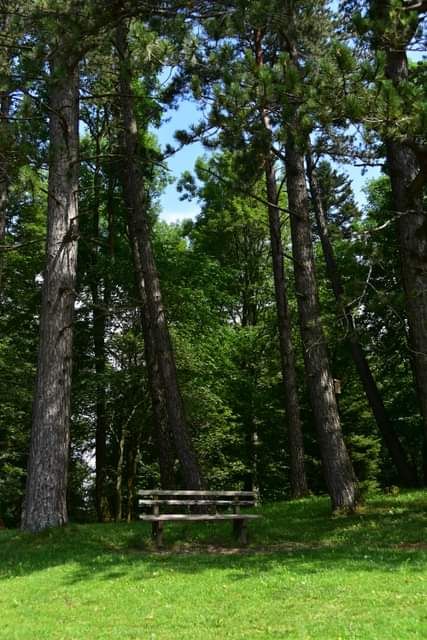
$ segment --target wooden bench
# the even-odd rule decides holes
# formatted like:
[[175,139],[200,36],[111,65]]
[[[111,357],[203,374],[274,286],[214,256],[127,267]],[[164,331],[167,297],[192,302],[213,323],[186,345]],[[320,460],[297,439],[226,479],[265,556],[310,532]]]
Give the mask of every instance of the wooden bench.
[[259,515],[241,513],[241,507],[252,507],[256,505],[257,498],[255,492],[245,491],[207,491],[175,490],[143,490],[138,492],[139,500],[139,506],[151,508],[151,514],[141,514],[138,519],[152,523],[152,536],[158,548],[162,545],[163,531],[164,522],[213,521],[223,521],[228,520],[232,521],[234,534],[241,544],[247,544],[247,520],[259,518]]

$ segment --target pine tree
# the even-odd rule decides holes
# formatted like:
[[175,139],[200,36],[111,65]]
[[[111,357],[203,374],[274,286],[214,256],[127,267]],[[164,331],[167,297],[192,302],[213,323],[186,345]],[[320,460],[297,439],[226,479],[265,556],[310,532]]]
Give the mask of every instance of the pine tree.
[[51,50],[49,86],[50,140],[47,259],[44,275],[40,327],[40,343],[35,400],[26,492],[22,518],[22,528],[34,532],[50,527],[61,526],[68,521],[66,498],[69,445],[70,396],[72,363],[73,315],[77,259],[78,215],[79,136],[78,129],[79,107],[79,57],[75,55],[74,41],[59,46],[60,19],[56,25],[58,30],[51,41]]
[[417,482],[416,471],[409,463],[405,452],[388,417],[382,398],[359,339],[351,310],[343,303],[344,288],[335,253],[329,234],[327,219],[316,172],[310,151],[306,154],[307,170],[312,200],[316,221],[316,227],[322,246],[326,269],[342,320],[345,326],[351,354],[355,366],[362,383],[365,393],[379,429],[403,484],[407,486],[416,486]]
[[[377,53],[385,56],[384,74],[388,85],[384,86],[385,99],[396,119],[390,126],[387,122],[381,133],[386,146],[387,168],[391,181],[394,211],[396,217],[403,285],[409,326],[411,354],[418,397],[425,430],[425,449],[427,457],[427,265],[425,257],[427,253],[427,229],[424,202],[425,187],[427,183],[425,139],[421,130],[417,133],[415,121],[412,130],[405,127],[405,131],[400,130],[398,119],[404,109],[411,109],[411,105],[405,104],[408,94],[411,100],[411,74],[406,50],[412,39],[416,36],[419,23],[426,8],[424,4],[393,0],[382,1],[372,0],[369,7],[368,24],[372,32],[372,45]],[[414,84],[412,88],[417,93]]]
[[[147,203],[144,188],[143,177],[138,167],[138,126],[135,116],[132,95],[132,70],[128,42],[128,30],[124,23],[118,27],[116,40],[120,69],[120,85],[123,126],[123,152],[125,167],[123,174],[123,186],[125,199],[129,214],[129,228],[135,265],[141,271],[137,277],[141,296],[145,304],[144,312],[146,316],[145,324],[147,331],[147,349],[153,347],[156,353],[150,355],[150,362],[157,365],[164,395],[169,426],[180,463],[185,484],[189,489],[200,488],[202,484],[201,474],[186,423],[183,403],[178,384],[175,360],[164,309],[159,279],[152,248],[150,226],[147,216]],[[152,376],[152,388],[158,377]]]

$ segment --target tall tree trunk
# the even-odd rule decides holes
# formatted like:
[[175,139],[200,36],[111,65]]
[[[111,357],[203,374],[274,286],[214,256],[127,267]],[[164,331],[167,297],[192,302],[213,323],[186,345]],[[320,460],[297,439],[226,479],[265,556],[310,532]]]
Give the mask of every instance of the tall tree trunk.
[[[171,489],[176,487],[175,466],[175,452],[169,427],[165,391],[158,360],[153,324],[149,317],[149,311],[137,234],[135,223],[129,214],[128,226],[130,243],[134,267],[134,272],[140,305],[140,317],[144,340],[144,351],[153,419],[153,437],[158,456],[161,488]],[[125,203],[129,213],[132,211],[132,203],[129,199],[128,191],[124,190]]]
[[93,295],[94,306],[93,317],[93,332],[95,365],[96,385],[96,422],[95,445],[96,467],[96,480],[95,484],[96,494],[96,508],[98,521],[102,522],[109,519],[109,512],[108,499],[106,493],[106,483],[107,449],[106,436],[108,424],[106,401],[105,378],[106,361],[105,342],[105,312],[99,308],[99,299]]
[[0,244],[5,239],[6,219],[9,181],[8,176],[7,147],[8,139],[8,121],[10,105],[10,98],[7,92],[0,92]]
[[286,276],[285,271],[280,219],[278,204],[278,196],[273,161],[271,157],[266,159],[265,168],[267,192],[269,225],[278,325],[280,353],[285,404],[288,426],[288,435],[290,451],[291,487],[292,497],[297,498],[302,497],[308,494],[308,489],[305,471],[303,435],[298,396],[297,378],[292,340],[292,325],[288,301]]
[[[427,220],[423,206],[423,198],[427,182],[426,157],[425,145],[419,143],[410,131],[402,132],[400,136],[384,135],[388,171],[391,182],[393,207],[397,220],[397,227],[402,279],[409,330],[409,342],[416,389],[422,418],[424,435],[424,479],[427,483],[427,259]],[[369,16],[372,20],[373,28],[373,45],[376,50],[382,52],[386,57],[385,75],[393,84],[398,94],[405,95],[409,71],[406,49],[416,34],[420,20],[414,19],[404,22],[400,17],[405,9],[414,18],[420,17],[425,10],[425,2],[413,3],[411,9],[402,6],[396,11],[395,3],[390,0],[371,0]]]
[[151,323],[148,317],[148,309],[137,241],[132,230],[130,232],[135,273],[140,300],[140,313],[144,339],[144,349],[147,368],[148,381],[154,424],[154,440],[158,455],[161,487],[165,489],[174,488],[176,484],[175,473],[175,453],[169,430],[165,395],[156,352],[155,340]]
[[199,489],[202,485],[201,474],[186,423],[183,404],[178,384],[175,360],[163,305],[159,279],[154,257],[151,241],[150,225],[147,215],[147,201],[144,191],[144,179],[138,164],[138,126],[135,118],[131,82],[131,71],[126,26],[122,22],[117,29],[117,44],[120,60],[120,87],[123,123],[124,189],[128,208],[131,232],[137,240],[146,297],[147,317],[151,326],[166,405],[169,427],[173,437],[176,450],[182,469],[184,481],[188,488]]
[[92,331],[94,347],[94,359],[96,382],[96,407],[95,456],[96,460],[95,479],[95,497],[97,517],[98,521],[102,522],[109,519],[109,506],[106,491],[106,477],[107,449],[106,436],[108,422],[106,404],[105,376],[106,362],[105,342],[106,320],[106,307],[109,301],[109,289],[104,280],[104,296],[100,291],[100,283],[103,279],[98,271],[99,266],[97,241],[100,233],[100,200],[101,178],[99,161],[101,152],[100,145],[100,135],[97,129],[95,138],[96,152],[95,166],[93,182],[93,216],[92,233],[94,242],[91,253],[91,271],[90,284],[93,306],[93,322]]
[[[304,156],[297,144],[290,124],[287,131],[286,160],[288,201],[289,202],[296,291],[307,381],[319,442],[326,482],[334,510],[352,511],[355,507],[357,502],[357,485],[353,469],[343,437],[323,329],[321,324],[320,311],[315,273],[307,188],[305,178]],[[298,130],[296,117],[292,125]]]
[[[288,437],[290,453],[291,485],[291,493],[293,498],[299,498],[308,494],[308,489],[304,463],[304,451],[303,434],[298,396],[298,389],[294,353],[292,341],[292,324],[288,301],[288,288],[286,277],[281,230],[280,214],[278,206],[278,195],[273,157],[270,151],[265,158],[265,172],[269,226],[277,314],[278,322],[279,344],[284,394],[284,401],[288,425]],[[260,69],[264,63],[261,33],[259,29],[255,33],[255,56],[257,65]],[[263,104],[261,108],[261,119],[266,131],[271,135],[271,126],[267,110]]]
[[343,301],[344,288],[330,237],[316,174],[310,152],[306,156],[307,169],[318,234],[321,241],[327,272],[331,286],[347,331],[347,337],[352,358],[362,384],[364,391],[382,437],[399,475],[400,482],[408,486],[416,486],[417,482],[416,472],[409,462],[405,452],[387,414],[382,398],[358,337],[351,311]]
[[[4,243],[6,231],[9,180],[9,168],[8,155],[10,148],[9,119],[10,111],[10,96],[8,90],[1,90],[0,93],[0,295],[2,290],[4,256],[1,245]],[[4,55],[4,58],[0,62],[0,73],[5,75],[8,73],[10,61],[8,55]],[[0,22],[3,32],[7,31],[10,16],[6,15],[0,18]]]
[[57,54],[51,66],[50,107],[50,145],[47,254],[47,262],[44,275],[40,324],[40,343],[27,481],[22,523],[23,529],[35,532],[49,527],[60,526],[67,522],[66,496],[70,422],[70,400],[72,361],[72,334],[77,254],[78,212],[78,179],[79,173],[78,154],[79,140],[78,136],[79,76],[77,65],[69,66]]
[[[164,387],[159,366],[153,327],[148,315],[149,312],[139,249],[135,226],[129,217],[129,235],[134,267],[134,272],[140,304],[140,315],[144,341],[144,350],[153,418],[154,427],[153,432],[154,440],[158,455],[161,487],[165,489],[174,488],[176,484],[175,473],[175,453],[169,430],[167,410]],[[126,207],[131,211],[126,192],[125,194]]]
[[9,180],[8,176],[7,145],[7,121],[9,113],[9,108],[10,100],[8,94],[4,92],[0,92],[0,294],[2,290],[4,256],[2,250],[2,246],[5,240],[7,215],[8,195]]
[[[389,139],[386,143],[386,151],[395,213],[398,217],[397,226],[402,278],[409,329],[409,339],[417,392],[424,429],[425,452],[427,456],[427,257],[427,217],[423,205],[423,196],[426,180],[420,180],[426,173],[425,167],[421,166],[413,149],[404,141]],[[386,73],[396,87],[406,80],[408,73],[408,63],[405,51],[388,50]],[[424,462],[427,482],[427,458]]]

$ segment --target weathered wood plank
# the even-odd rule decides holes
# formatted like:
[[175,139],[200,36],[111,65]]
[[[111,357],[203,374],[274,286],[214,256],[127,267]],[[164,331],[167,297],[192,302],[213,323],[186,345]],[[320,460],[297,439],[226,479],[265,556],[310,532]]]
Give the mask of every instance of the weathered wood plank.
[[247,491],[207,491],[193,490],[195,491],[187,490],[162,490],[142,490],[138,491],[137,495],[142,496],[221,496],[225,497],[232,496],[249,496],[256,498],[257,496],[255,492]]
[[198,521],[221,520],[243,520],[256,519],[261,517],[260,515],[252,514],[169,514],[153,515],[147,514],[145,515],[140,515],[138,519],[145,521],[157,522],[168,521]]
[[233,500],[220,500],[205,499],[189,500],[185,499],[181,500],[171,499],[162,499],[158,500],[152,499],[140,499],[137,503],[141,506],[166,505],[180,505],[182,506],[199,505],[203,506],[208,505],[233,506],[253,506],[255,501],[253,500],[240,500],[237,502]]

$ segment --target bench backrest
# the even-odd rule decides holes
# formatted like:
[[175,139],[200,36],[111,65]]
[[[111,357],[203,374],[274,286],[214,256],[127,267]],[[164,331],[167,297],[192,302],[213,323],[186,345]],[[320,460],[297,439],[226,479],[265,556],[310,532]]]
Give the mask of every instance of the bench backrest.
[[186,490],[155,490],[142,490],[138,492],[139,502],[139,506],[144,507],[151,507],[155,515],[159,514],[161,510],[169,513],[180,511],[183,507],[190,512],[192,507],[196,509],[204,507],[217,511],[220,509],[230,509],[235,513],[239,513],[241,506],[248,507],[255,506],[257,502],[257,493],[249,491],[218,491]]

